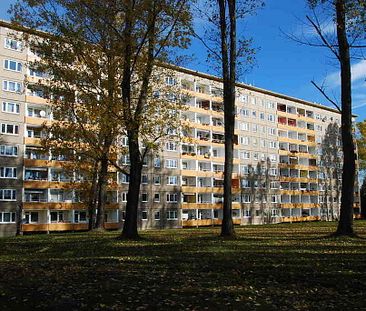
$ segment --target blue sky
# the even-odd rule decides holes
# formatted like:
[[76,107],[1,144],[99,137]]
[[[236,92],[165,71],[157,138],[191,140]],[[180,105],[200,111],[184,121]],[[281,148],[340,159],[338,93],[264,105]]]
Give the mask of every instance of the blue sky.
[[[266,7],[260,10],[257,15],[249,18],[247,22],[238,29],[238,34],[243,33],[247,36],[253,37],[255,46],[261,47],[257,55],[257,64],[250,72],[241,78],[242,81],[266,89],[318,103],[331,106],[311,84],[310,80],[314,80],[320,84],[326,79],[327,91],[330,95],[337,94],[339,87],[339,70],[335,60],[326,49],[310,47],[298,44],[285,37],[281,31],[288,33],[299,34],[304,30],[311,38],[312,34],[303,26],[307,9],[305,0],[266,0]],[[353,99],[354,113],[358,115],[360,121],[366,119],[366,61],[355,61],[353,65]],[[211,73],[205,61],[205,48],[198,42],[194,41],[188,53],[195,55],[194,59],[184,66],[196,70]],[[14,0],[0,0],[0,18],[8,20],[9,18],[6,12],[10,4],[14,3]]]

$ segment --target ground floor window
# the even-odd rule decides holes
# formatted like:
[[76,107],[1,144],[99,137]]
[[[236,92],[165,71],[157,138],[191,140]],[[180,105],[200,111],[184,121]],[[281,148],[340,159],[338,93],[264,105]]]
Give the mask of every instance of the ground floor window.
[[15,212],[0,212],[0,223],[15,223]]
[[54,211],[50,212],[50,217],[51,223],[57,223],[64,222],[64,212],[62,211]]
[[169,220],[177,220],[178,218],[178,212],[175,210],[169,210],[171,211],[167,211],[166,214],[166,218]]
[[154,213],[154,219],[156,220],[160,220],[160,212],[158,211]]
[[26,224],[33,223],[38,223],[39,219],[39,213],[37,212],[26,212],[25,215],[25,222]]
[[77,223],[81,222],[85,222],[87,221],[86,212],[84,211],[75,211],[74,216],[74,222]]

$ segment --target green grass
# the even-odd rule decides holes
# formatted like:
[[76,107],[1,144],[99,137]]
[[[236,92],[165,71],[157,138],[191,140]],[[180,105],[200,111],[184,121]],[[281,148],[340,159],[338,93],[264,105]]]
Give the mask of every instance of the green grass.
[[326,237],[335,230],[336,223],[310,223],[263,226],[250,226],[237,228],[237,240],[226,240],[218,237],[220,228],[149,231],[142,232],[142,241],[121,241],[117,239],[118,232],[38,235],[0,239],[0,310],[185,310],[366,310],[366,221],[357,221],[354,226],[361,238],[332,238]]

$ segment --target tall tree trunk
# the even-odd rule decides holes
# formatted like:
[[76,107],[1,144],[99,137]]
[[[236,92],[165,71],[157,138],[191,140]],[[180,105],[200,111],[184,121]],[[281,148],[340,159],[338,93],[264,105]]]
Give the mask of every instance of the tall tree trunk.
[[104,219],[106,196],[106,191],[108,179],[108,156],[104,155],[101,160],[100,165],[100,169],[98,183],[98,194],[97,211],[95,227],[96,230],[103,230],[104,228]]
[[[221,236],[231,236],[235,235],[232,217],[232,183],[233,161],[234,132],[235,120],[235,91],[236,69],[236,15],[235,0],[227,0],[229,16],[229,24],[227,26],[226,9],[226,0],[218,0],[219,7],[221,40],[222,68],[224,94],[223,98],[224,102],[225,154],[224,177],[224,193],[223,216],[221,231]],[[229,26],[229,38],[227,38],[227,27]]]
[[140,190],[142,167],[142,162],[141,155],[139,150],[138,131],[131,131],[128,136],[129,140],[129,146],[130,164],[131,162],[130,171],[130,178],[128,191],[127,198],[126,211],[126,215],[122,233],[121,237],[128,239],[136,239],[139,237],[137,229],[137,219]]
[[16,236],[22,235],[22,219],[23,203],[21,202],[17,202],[16,211]]
[[98,182],[97,184],[98,171],[99,161],[96,161],[93,168],[92,179],[91,187],[90,189],[88,201],[88,208],[89,216],[88,229],[89,231],[94,229],[96,220],[95,217],[96,205],[98,193]]
[[350,54],[346,31],[345,0],[336,0],[337,35],[339,50],[339,58],[341,70],[341,91],[342,113],[341,119],[342,125],[342,145],[344,161],[343,160],[342,183],[342,198],[340,212],[340,217],[337,230],[335,234],[338,235],[354,235],[353,226],[353,210],[354,196],[355,174],[356,167],[355,163],[356,159],[355,150],[355,144],[353,140],[352,129],[352,109],[351,86],[351,77]]

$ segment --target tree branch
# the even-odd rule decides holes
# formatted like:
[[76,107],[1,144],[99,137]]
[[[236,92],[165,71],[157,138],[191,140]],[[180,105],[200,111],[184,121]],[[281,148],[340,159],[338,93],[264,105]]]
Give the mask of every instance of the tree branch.
[[327,95],[323,89],[324,88],[319,87],[314,81],[311,81],[311,82],[319,91],[324,97],[336,107],[339,112],[342,112],[338,104]]

